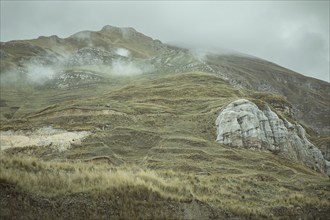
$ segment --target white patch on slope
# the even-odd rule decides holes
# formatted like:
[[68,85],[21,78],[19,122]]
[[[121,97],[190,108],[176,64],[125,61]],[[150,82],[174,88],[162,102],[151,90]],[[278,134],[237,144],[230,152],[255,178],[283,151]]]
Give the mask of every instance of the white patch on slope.
[[116,54],[120,55],[121,56],[128,57],[130,55],[130,51],[124,48],[119,48],[116,50]]
[[82,139],[90,134],[90,132],[84,131],[68,131],[61,129],[55,129],[51,127],[43,127],[36,130],[30,131],[0,131],[1,135],[0,136],[0,150],[3,150],[14,147],[26,147],[31,146],[48,147],[48,146],[56,150],[61,151],[67,150],[73,143],[77,144],[81,143]]

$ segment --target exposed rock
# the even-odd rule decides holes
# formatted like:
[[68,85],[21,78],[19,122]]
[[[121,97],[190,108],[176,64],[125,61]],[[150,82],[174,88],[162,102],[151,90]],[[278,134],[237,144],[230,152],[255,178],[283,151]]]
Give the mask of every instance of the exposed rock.
[[323,155],[323,156],[326,160],[330,161],[330,136],[315,136],[315,134],[312,140],[313,144],[318,147],[321,151]]
[[[294,115],[299,121],[303,121],[305,125],[317,132],[320,135],[325,136],[329,136],[330,132],[330,113],[329,101],[330,97],[330,84],[327,82],[303,76],[295,72],[264,60],[258,58],[245,55],[228,54],[222,55],[210,54],[207,58],[206,63],[212,67],[218,75],[237,88],[242,88],[252,90],[258,92],[267,92],[283,96],[292,104],[292,108]],[[268,103],[272,105],[269,101]]]
[[240,99],[231,103],[221,112],[216,121],[217,129],[217,142],[223,144],[239,147],[251,148],[268,150],[273,152],[280,153],[294,160],[302,162],[309,167],[316,170],[327,173],[330,177],[330,163],[324,159],[321,151],[310,142],[306,137],[304,128],[298,124],[293,124],[286,120],[281,118],[267,106],[261,111],[256,104],[244,99]]
[[119,55],[115,54],[115,53],[96,48],[88,47],[84,47],[75,52],[69,59],[67,62],[67,65],[90,65],[107,64],[111,64],[112,60],[119,57]]
[[54,78],[56,80],[49,82],[50,87],[53,88],[57,88],[62,89],[71,88],[74,86],[80,85],[84,83],[89,83],[99,81],[101,81],[102,77],[94,72],[85,70],[66,70],[68,71],[63,71],[58,73]]
[[68,131],[61,129],[55,129],[51,127],[42,127],[34,130],[26,131],[22,130],[14,131],[11,130],[7,131],[0,131],[0,151],[15,147],[27,147],[31,146],[46,147],[50,147],[60,152],[66,150],[70,148],[72,144],[81,144],[81,140],[91,134],[87,131]]

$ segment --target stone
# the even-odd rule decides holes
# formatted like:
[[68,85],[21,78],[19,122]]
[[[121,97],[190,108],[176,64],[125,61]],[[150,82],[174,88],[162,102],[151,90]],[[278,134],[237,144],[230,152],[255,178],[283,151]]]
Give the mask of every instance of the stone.
[[221,112],[216,120],[217,132],[217,143],[238,147],[266,150],[282,154],[289,158],[302,163],[311,168],[327,174],[330,176],[330,162],[325,160],[320,150],[316,147],[307,139],[305,130],[300,124],[296,123],[293,124],[285,119],[281,119],[268,105],[262,110],[259,109],[257,105],[252,102],[245,99],[240,99],[231,103]]

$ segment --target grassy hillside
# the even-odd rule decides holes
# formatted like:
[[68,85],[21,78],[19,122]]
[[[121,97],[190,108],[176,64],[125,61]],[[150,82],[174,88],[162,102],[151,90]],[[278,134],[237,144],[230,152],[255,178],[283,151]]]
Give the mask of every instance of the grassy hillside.
[[304,77],[278,66],[262,60],[243,56],[226,55],[201,57],[184,49],[169,46],[148,37],[130,28],[119,28],[108,26],[99,31],[83,31],[64,39],[53,36],[30,40],[1,43],[0,102],[0,219],[74,219],[78,216],[83,219],[297,219],[327,219],[330,211],[330,190],[329,177],[287,159],[284,154],[276,155],[269,152],[233,148],[216,143],[216,119],[222,109],[232,101],[243,98],[253,101],[261,108],[268,105],[282,117],[294,123],[297,118],[305,125],[309,138],[328,155],[329,138],[320,136],[315,131],[325,134],[328,130],[329,107],[327,102],[329,95],[329,84]]
[[[323,218],[330,209],[329,179],[321,174],[272,153],[229,148],[215,143],[216,133],[215,120],[220,110],[231,101],[242,97],[252,99],[262,96],[264,100],[274,104],[280,101],[278,96],[257,94],[251,91],[235,89],[226,82],[213,74],[201,72],[189,72],[180,74],[159,74],[155,73],[126,77],[110,75],[102,77],[102,81],[86,84],[82,83],[70,88],[61,90],[52,88],[51,83],[36,87],[19,87],[29,92],[20,93],[12,87],[1,86],[3,97],[7,106],[2,108],[2,114],[9,114],[13,105],[17,108],[10,119],[2,120],[1,130],[21,130],[47,126],[69,130],[85,130],[92,131],[91,135],[66,151],[59,151],[51,147],[32,146],[24,148],[10,148],[0,153],[2,197],[11,199],[1,199],[2,217],[29,215],[36,218],[33,212],[42,206],[43,211],[37,214],[39,218],[67,217],[75,213],[88,218],[111,216],[115,218],[148,218],[173,219],[264,218],[317,216]],[[85,212],[81,212],[80,206],[87,207]],[[61,207],[63,201],[68,209]]]

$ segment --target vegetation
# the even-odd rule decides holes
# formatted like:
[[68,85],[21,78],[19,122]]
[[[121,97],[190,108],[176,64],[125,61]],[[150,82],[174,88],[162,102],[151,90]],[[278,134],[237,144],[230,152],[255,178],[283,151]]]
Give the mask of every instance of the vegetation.
[[[270,218],[279,214],[272,211],[279,207],[299,207],[303,209],[308,206],[323,207],[330,207],[328,178],[324,177],[320,174],[311,171],[301,165],[294,164],[271,154],[262,152],[250,152],[246,150],[236,150],[223,147],[213,152],[209,149],[199,150],[195,149],[165,149],[157,154],[155,150],[145,158],[143,164],[115,166],[103,163],[99,164],[82,162],[45,162],[36,158],[12,156],[2,154],[0,158],[1,165],[0,182],[15,183],[22,191],[52,198],[82,193],[86,193],[97,202],[99,197],[108,195],[108,199],[112,200],[114,194],[119,194],[128,200],[145,201],[152,203],[156,201],[162,201],[162,203],[199,201],[208,204],[214,204],[219,210],[225,210],[239,216],[248,216],[252,214],[256,216]],[[133,210],[124,210],[129,214]],[[168,217],[171,213],[162,213]],[[319,189],[315,195],[315,187]],[[167,159],[171,157],[171,162]]]
[[[235,88],[215,74],[183,67],[182,63],[191,64],[193,57],[177,56],[169,53],[170,58],[179,65],[155,70],[154,72],[131,76],[121,76],[111,73],[108,69],[93,65],[74,67],[64,67],[63,71],[75,75],[73,71],[90,72],[96,80],[84,81],[65,87],[58,86],[62,83],[58,78],[43,84],[31,84],[22,79],[13,84],[1,82],[0,119],[0,130],[23,132],[46,126],[74,131],[90,131],[92,134],[78,143],[73,143],[68,151],[60,151],[50,146],[31,146],[22,148],[14,147],[0,152],[0,218],[36,218],[45,219],[82,217],[90,219],[101,218],[126,219],[184,219],[277,218],[290,217],[295,218],[309,216],[323,218],[329,212],[330,206],[329,178],[281,156],[265,152],[231,148],[215,143],[216,135],[215,121],[220,111],[229,103],[239,98],[251,99],[262,109],[268,104],[277,111],[279,107],[291,107],[290,103],[281,96]],[[108,38],[118,46],[130,49],[133,55],[139,58],[149,58],[157,54],[157,48],[151,49],[149,37],[142,45],[139,41],[128,44],[118,31]],[[28,43],[42,48],[49,43],[45,37]],[[71,37],[66,45],[69,51],[73,51],[80,47]],[[100,41],[103,35],[93,33],[96,43],[109,45],[109,42]],[[26,50],[10,47],[6,52],[22,54]],[[323,144],[329,140],[311,135],[314,142]],[[289,117],[279,109],[279,115],[285,119]]]

